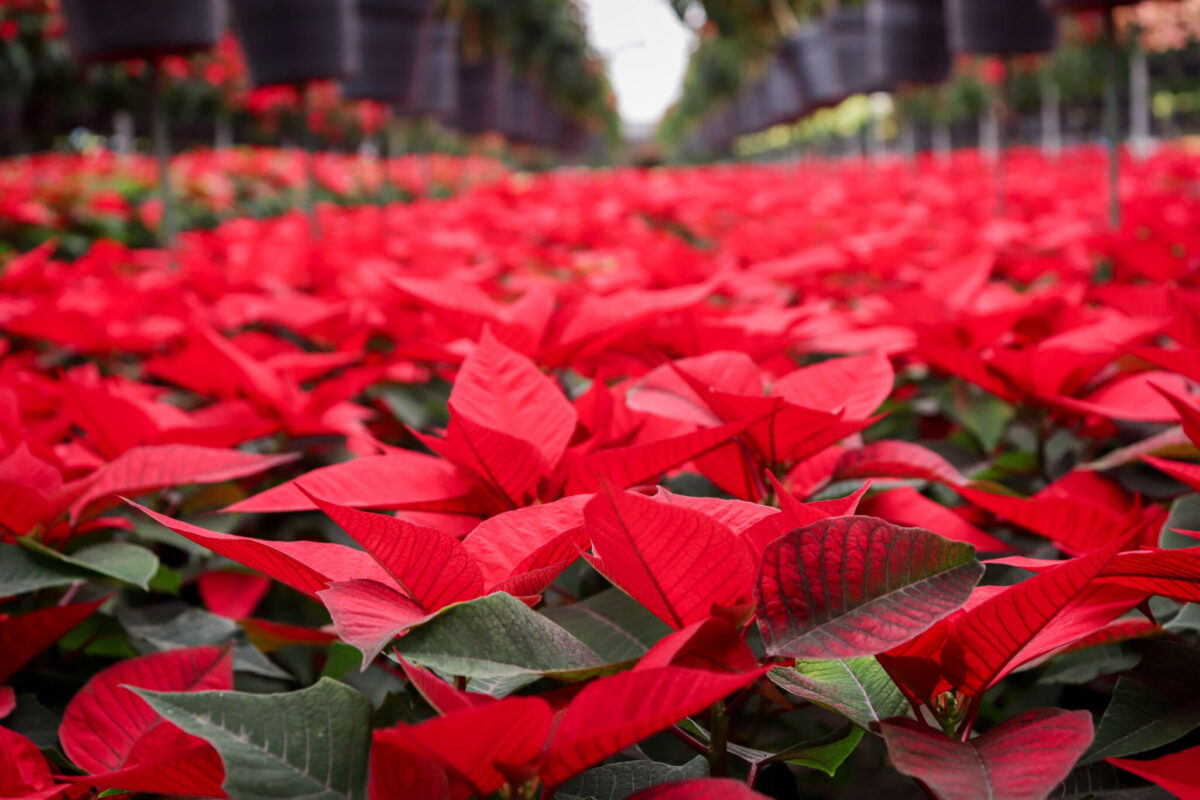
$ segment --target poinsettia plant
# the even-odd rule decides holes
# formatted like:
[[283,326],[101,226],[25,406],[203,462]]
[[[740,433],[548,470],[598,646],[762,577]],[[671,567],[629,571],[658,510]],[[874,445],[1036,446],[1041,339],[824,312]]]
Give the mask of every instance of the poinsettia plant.
[[1200,502],[1199,159],[1168,148],[1131,174],[1125,228],[1107,232],[1090,149],[1053,161],[1014,153],[1008,216],[993,219],[985,165],[971,152],[952,162],[791,170],[771,166],[501,177],[445,201],[322,209],[322,239],[310,239],[301,216],[236,220],[184,234],[172,255],[100,241],[69,262],[47,244],[6,261],[0,279],[0,797],[611,798],[743,798],[812,795],[1041,799],[1159,786],[1184,798],[1200,794],[1196,776]]

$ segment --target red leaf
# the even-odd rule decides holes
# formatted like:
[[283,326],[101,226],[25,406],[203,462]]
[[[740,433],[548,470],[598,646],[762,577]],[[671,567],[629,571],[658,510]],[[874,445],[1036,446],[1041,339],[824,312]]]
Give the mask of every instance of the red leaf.
[[461,711],[494,702],[494,699],[487,695],[461,691],[429,671],[405,661],[396,656],[405,674],[424,699],[440,714],[444,716],[457,711]]
[[559,563],[565,558],[572,560],[579,555],[575,545],[584,524],[583,508],[590,495],[576,495],[553,502],[508,511],[483,521],[463,540],[462,545],[478,566],[486,591],[492,591],[497,585],[518,575]]
[[415,725],[402,724],[394,728],[375,732],[371,760],[390,759],[402,753],[416,754],[443,765],[469,783],[483,798],[490,795],[506,784],[506,777],[497,767],[519,767],[536,763],[550,730],[553,716],[549,704],[541,698],[511,698],[459,711]]
[[591,537],[595,558],[590,560],[598,570],[665,622],[678,629],[712,615],[714,606],[736,606],[747,601],[753,578],[753,567],[745,547],[729,529],[698,512],[628,492],[606,492],[593,497],[584,508],[587,534]]
[[748,787],[743,782],[727,778],[704,778],[670,782],[650,787],[629,796],[628,800],[766,800],[767,796],[754,791]]
[[[185,769],[196,757],[190,747],[208,750],[217,765],[220,759],[207,743],[183,733],[157,715],[145,702],[126,687],[171,691],[231,690],[233,685],[232,652],[226,649],[206,646],[157,653],[122,661],[97,673],[72,699],[65,710],[59,733],[64,752],[80,768],[96,776],[156,760],[160,786],[170,786],[177,792],[177,772]],[[219,793],[224,774],[219,770],[200,777],[202,784],[184,793],[201,795]]]
[[457,539],[439,530],[418,525],[383,514],[360,511],[326,501],[308,492],[298,483],[298,487],[328,516],[365,549],[423,611],[432,612],[452,603],[481,597],[484,588],[483,577],[474,559]]
[[67,778],[77,783],[99,789],[111,788],[157,795],[171,795],[207,798],[226,796],[221,787],[224,781],[224,766],[217,752],[207,743],[189,735],[171,725],[165,723],[154,730],[154,735],[141,740],[131,753],[124,768],[94,775]]
[[661,639],[638,662],[634,670],[642,670],[672,665],[725,673],[740,673],[759,669],[758,659],[742,638],[737,628],[723,619],[710,618],[696,622]]
[[565,493],[571,494],[596,492],[606,482],[615,488],[626,488],[653,480],[667,471],[713,450],[744,431],[754,420],[749,419],[709,428],[705,428],[675,437],[591,453],[570,464]]
[[950,509],[926,497],[911,487],[901,487],[879,493],[865,499],[860,507],[863,514],[883,518],[895,524],[923,528],[950,540],[968,543],[981,552],[1008,552],[1012,550],[1011,546],[974,526]]
[[1192,396],[1185,396],[1173,390],[1157,384],[1150,385],[1166,398],[1179,414],[1183,429],[1188,438],[1198,447],[1200,447],[1200,406],[1196,405]]
[[295,454],[265,456],[241,451],[186,445],[134,447],[98,470],[90,487],[71,507],[72,520],[76,519],[92,504],[115,495],[135,496],[162,488],[190,484],[219,483],[256,474],[298,458]]
[[669,666],[623,673],[593,681],[574,697],[561,717],[546,750],[541,773],[548,786],[556,786],[568,778],[637,742],[709,706],[733,692],[750,685],[766,672],[765,668],[733,675]]
[[758,622],[769,654],[801,658],[840,659],[877,654],[912,639],[964,604],[982,575],[983,567],[973,558],[973,549],[918,529],[900,528],[873,517],[852,516],[825,520],[787,534],[769,545],[764,553],[756,591]]
[[0,760],[0,798],[7,800],[45,800],[61,793],[64,787],[56,785],[48,762],[36,745],[26,737],[0,726],[0,752],[3,756]]
[[1021,714],[1000,724],[976,739],[964,742],[951,738],[916,721],[903,719],[882,722],[881,727],[892,763],[899,772],[923,781],[942,797],[958,800],[1042,800],[1064,779],[1092,741],[1093,729],[1090,715],[1084,711],[1071,712],[1054,709],[1039,709]]
[[501,508],[515,508],[525,504],[535,493],[540,480],[552,471],[555,463],[546,461],[537,446],[505,431],[483,426],[464,416],[452,416],[445,440],[440,440],[427,436],[417,437],[428,447],[476,478],[479,482],[493,489]]
[[955,489],[964,499],[1017,525],[1039,534],[1055,542],[1066,552],[1073,555],[1088,552],[1111,542],[1129,529],[1129,521],[1126,516],[1096,505],[1064,497],[1044,496],[1025,498],[988,492],[969,486],[960,486]]
[[[343,505],[364,509],[408,509],[470,513],[479,508],[478,489],[452,465],[438,458],[413,451],[395,451],[385,455],[363,457],[317,469],[299,478],[308,490]],[[225,512],[276,512],[314,510],[314,506],[292,482],[273,488],[228,507]]]
[[306,627],[272,622],[267,620],[254,618],[242,618],[237,621],[239,626],[246,634],[251,643],[265,654],[295,644],[302,645],[325,646],[337,640],[337,636],[333,633]]
[[51,645],[89,616],[104,602],[104,598],[93,602],[39,609],[17,616],[0,618],[0,653],[4,654],[0,664],[0,683],[5,681],[23,667],[28,661]]
[[1140,551],[1120,553],[1105,566],[1099,576],[1107,582],[1114,583],[1149,594],[1156,594],[1182,602],[1200,602],[1200,553],[1195,548],[1181,549]]
[[874,353],[870,355],[833,359],[794,371],[774,384],[771,394],[782,398],[795,405],[835,413],[840,411],[850,418],[868,418],[892,392],[894,375],[889,359],[882,354]]
[[339,638],[362,652],[365,666],[395,638],[407,629],[428,619],[431,615],[417,603],[390,585],[373,580],[355,579],[331,583],[329,587],[316,594],[329,612]]
[[16,697],[15,692],[11,686],[0,686],[0,719],[4,719],[14,711],[16,706]]
[[901,441],[890,440],[876,442],[843,453],[834,470],[835,480],[871,477],[912,478],[958,486],[967,482],[963,475],[941,456],[917,444]]
[[368,800],[445,800],[452,797],[450,782],[444,767],[431,760],[423,753],[406,750],[387,741],[386,732],[376,732],[375,745],[372,749],[369,769]]
[[1089,554],[1070,560],[1018,584],[1004,588],[988,599],[955,617],[951,622],[955,647],[948,649],[946,668],[954,685],[967,694],[977,696],[1019,664],[1018,658],[1024,648],[1056,620],[1059,614],[1081,595],[1126,543],[1124,538]]
[[1125,758],[1107,758],[1106,761],[1120,768],[1153,782],[1182,800],[1200,800],[1200,776],[1197,772],[1196,765],[1200,760],[1200,745],[1186,750],[1149,760],[1137,760]]
[[368,578],[390,583],[390,577],[367,553],[348,547],[331,543],[304,541],[281,542],[262,540],[211,531],[165,516],[130,501],[125,501],[165,527],[196,543],[245,566],[262,573],[313,598],[332,581]]
[[1173,350],[1141,346],[1128,347],[1129,352],[1161,368],[1184,376],[1194,381],[1200,382],[1200,348],[1184,348]]
[[250,574],[237,570],[210,570],[200,575],[197,581],[197,589],[206,608],[215,614],[236,620],[249,617],[270,588],[270,580],[263,576]]
[[505,434],[534,446],[544,464],[551,468],[558,462],[575,431],[576,412],[557,385],[526,358],[499,343],[486,327],[481,340],[468,357],[457,375],[449,400],[451,418],[462,417],[479,427]]

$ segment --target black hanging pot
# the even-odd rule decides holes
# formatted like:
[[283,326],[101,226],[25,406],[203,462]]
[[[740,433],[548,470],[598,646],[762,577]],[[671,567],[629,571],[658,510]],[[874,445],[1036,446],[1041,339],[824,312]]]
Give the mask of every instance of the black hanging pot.
[[489,57],[475,63],[460,62],[458,69],[458,105],[452,120],[453,126],[464,133],[474,135],[501,130],[506,88],[509,81],[509,69],[506,61]]
[[536,83],[528,76],[516,75],[509,82],[505,92],[506,98],[502,112],[501,131],[509,140],[519,143],[532,143],[536,137],[539,125],[537,97],[539,89]]
[[816,22],[784,40],[781,51],[796,75],[808,104],[808,111],[835,105],[847,97],[848,93],[842,81],[834,38],[830,28],[825,22]]
[[223,18],[223,1],[216,0],[63,0],[67,37],[72,52],[80,61],[108,61],[187,54],[207,49],[215,45],[221,33]]
[[848,95],[890,90],[895,85],[871,73],[868,68],[868,55],[869,49],[867,16],[862,8],[840,8],[828,19],[827,24],[832,33],[842,87]]
[[1105,11],[1119,6],[1136,4],[1141,0],[1042,0],[1047,9],[1054,13],[1071,13],[1093,11]]
[[362,66],[357,75],[343,82],[343,96],[356,99],[368,99],[386,103],[404,103],[409,101],[413,91],[422,20],[432,12],[432,4],[427,0],[358,0],[358,46]]
[[947,38],[944,0],[868,0],[866,7],[867,35],[867,69],[873,81],[893,86],[903,83],[931,84],[941,82],[950,76],[952,61]]
[[315,80],[340,79],[356,74],[360,67],[355,0],[231,0],[237,30],[245,55],[252,81],[256,87],[299,84]]
[[1002,55],[1048,52],[1054,49],[1058,23],[1042,4],[1042,0],[946,0],[947,27],[952,50],[976,53]]
[[421,26],[415,72],[413,93],[407,101],[396,105],[397,112],[402,114],[429,115],[441,118],[453,117],[458,105],[458,47],[459,29],[457,24],[452,22],[427,22]]
[[803,93],[803,89],[794,71],[789,69],[778,52],[768,65],[763,78],[764,86],[764,101],[767,116],[772,124],[790,123],[803,116],[807,104]]

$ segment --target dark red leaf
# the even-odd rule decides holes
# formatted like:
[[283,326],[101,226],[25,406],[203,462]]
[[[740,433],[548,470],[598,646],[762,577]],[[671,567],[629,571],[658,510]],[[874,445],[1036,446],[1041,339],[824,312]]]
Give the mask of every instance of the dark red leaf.
[[60,606],[53,606],[6,618],[0,616],[0,652],[4,655],[0,661],[0,683],[5,681],[23,667],[28,661],[51,645],[89,616],[104,602],[103,598],[94,602]]
[[922,780],[942,797],[957,800],[1042,800],[1065,778],[1093,740],[1091,715],[1084,711],[1071,712],[1054,709],[1041,709],[1023,713],[991,729],[979,738],[964,742],[951,738],[916,721],[903,719],[882,722],[881,729],[893,764],[900,773]]
[[982,575],[983,567],[974,558],[973,548],[946,540],[925,530],[898,527],[877,518],[854,516],[825,520],[789,533],[768,546],[763,555],[756,595],[759,624],[769,654],[800,658],[847,658],[877,654],[910,640],[964,604]]
[[1118,767],[1151,781],[1182,800],[1200,800],[1200,775],[1195,768],[1200,759],[1200,745],[1179,752],[1148,760],[1137,760],[1125,758],[1107,758],[1106,761]]
[[233,619],[240,619],[249,617],[270,588],[270,580],[264,576],[251,574],[237,570],[210,570],[200,575],[197,581],[197,587],[200,597],[206,608],[215,614]]

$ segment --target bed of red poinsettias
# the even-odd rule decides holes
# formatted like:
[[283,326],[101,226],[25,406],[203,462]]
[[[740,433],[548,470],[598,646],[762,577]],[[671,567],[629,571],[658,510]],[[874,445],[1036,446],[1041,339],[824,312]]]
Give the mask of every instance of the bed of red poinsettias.
[[1053,162],[1018,152],[1008,165],[1006,215],[993,217],[992,170],[969,153],[944,163],[757,167],[514,176],[445,201],[323,210],[318,240],[298,214],[184,234],[173,255],[98,241],[74,263],[55,260],[51,244],[11,259],[0,273],[0,758],[0,798],[142,794],[212,797],[428,798],[469,797],[653,798],[842,796],[1071,797],[1156,783],[1182,797],[1197,797],[1200,597],[1200,451],[1200,158],[1179,150],[1127,165],[1124,227],[1105,231],[1098,153],[1079,151]]

